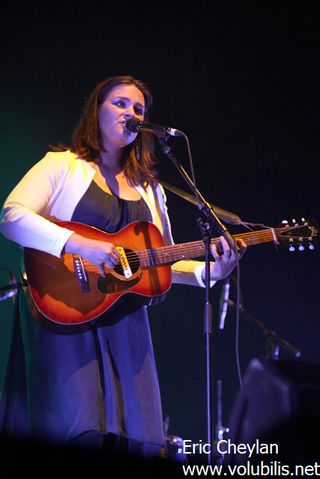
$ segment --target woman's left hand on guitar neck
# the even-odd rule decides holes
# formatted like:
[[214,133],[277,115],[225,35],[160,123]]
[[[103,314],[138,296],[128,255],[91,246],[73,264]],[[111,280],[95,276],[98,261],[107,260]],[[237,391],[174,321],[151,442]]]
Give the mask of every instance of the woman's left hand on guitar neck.
[[[211,246],[211,252],[215,262],[210,264],[210,280],[221,280],[229,276],[235,267],[237,263],[237,254],[239,259],[241,259],[246,250],[247,246],[245,242],[241,239],[236,239],[237,249],[238,251],[236,256],[236,252],[232,250],[225,239],[221,236],[219,245],[213,244]],[[205,270],[204,269],[202,276],[203,282],[204,280]]]

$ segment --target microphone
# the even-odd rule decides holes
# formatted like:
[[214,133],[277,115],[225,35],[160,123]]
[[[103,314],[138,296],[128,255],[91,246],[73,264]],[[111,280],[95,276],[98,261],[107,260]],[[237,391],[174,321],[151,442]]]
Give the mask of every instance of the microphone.
[[230,277],[227,277],[224,281],[221,293],[219,310],[220,320],[219,329],[224,329],[225,317],[226,317],[229,299],[230,283]]
[[138,133],[141,131],[145,131],[153,134],[159,137],[176,136],[184,136],[185,134],[181,131],[177,129],[164,126],[157,125],[144,121],[134,118],[127,120],[125,125],[128,130],[133,133]]

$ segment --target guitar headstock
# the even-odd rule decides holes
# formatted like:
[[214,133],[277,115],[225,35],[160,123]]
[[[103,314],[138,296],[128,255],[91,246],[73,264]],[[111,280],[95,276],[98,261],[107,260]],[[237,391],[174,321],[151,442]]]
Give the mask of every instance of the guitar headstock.
[[306,220],[302,217],[301,220],[294,219],[290,221],[284,220],[282,222],[276,230],[277,237],[280,241],[289,245],[289,251],[293,252],[297,250],[300,251],[304,251],[306,248],[310,250],[314,250],[316,241],[318,240],[319,230],[318,226],[315,220]]

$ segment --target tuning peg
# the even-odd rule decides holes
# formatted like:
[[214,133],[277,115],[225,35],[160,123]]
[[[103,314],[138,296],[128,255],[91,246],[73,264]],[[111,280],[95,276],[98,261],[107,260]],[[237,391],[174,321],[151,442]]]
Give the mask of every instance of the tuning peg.
[[305,248],[304,247],[301,243],[298,248],[300,252],[301,251],[304,251]]
[[312,244],[309,244],[309,250],[314,250],[315,248],[316,247]]
[[282,222],[281,223],[285,225],[288,225],[288,221],[286,220],[282,220]]
[[295,250],[295,248],[292,244],[289,248],[290,253],[291,252],[294,252]]

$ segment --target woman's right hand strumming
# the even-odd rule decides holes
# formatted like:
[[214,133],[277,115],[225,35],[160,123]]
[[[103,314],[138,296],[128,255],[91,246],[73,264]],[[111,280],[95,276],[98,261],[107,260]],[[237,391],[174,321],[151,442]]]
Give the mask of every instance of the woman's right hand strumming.
[[91,239],[87,238],[76,233],[73,233],[65,245],[64,249],[64,253],[75,254],[85,258],[90,263],[98,267],[101,275],[105,276],[104,264],[108,269],[113,269],[117,264],[120,257],[120,253],[112,243]]

